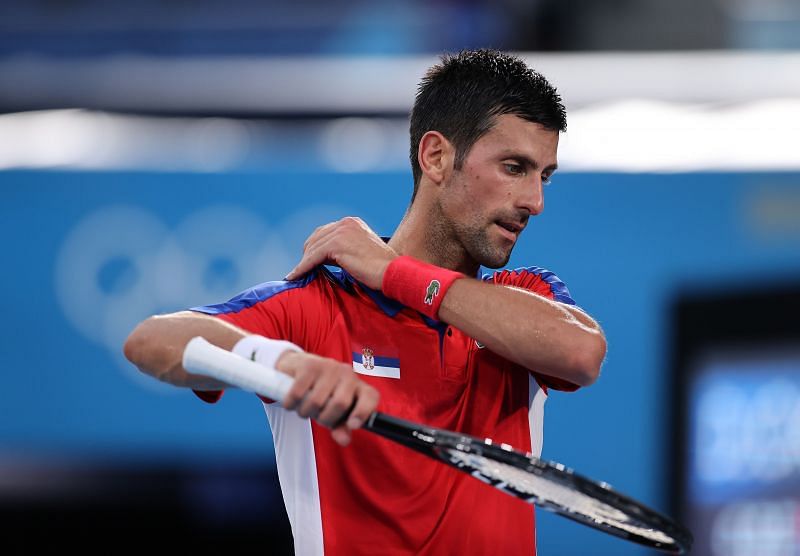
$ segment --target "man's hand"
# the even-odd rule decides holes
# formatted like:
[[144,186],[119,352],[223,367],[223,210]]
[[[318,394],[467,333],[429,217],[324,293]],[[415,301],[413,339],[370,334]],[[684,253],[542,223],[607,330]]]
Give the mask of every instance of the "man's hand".
[[379,396],[377,390],[359,379],[351,366],[334,360],[303,352],[285,351],[276,362],[276,368],[294,378],[295,382],[283,401],[285,409],[294,410],[303,418],[312,418],[327,427],[332,428],[332,438],[342,446],[350,444],[352,431],[361,427],[368,417],[377,407]]
[[334,264],[344,269],[356,279],[370,288],[380,291],[386,266],[398,255],[359,218],[347,217],[341,220],[317,228],[304,244],[304,255],[296,267],[287,275],[286,279],[293,280],[321,264]]

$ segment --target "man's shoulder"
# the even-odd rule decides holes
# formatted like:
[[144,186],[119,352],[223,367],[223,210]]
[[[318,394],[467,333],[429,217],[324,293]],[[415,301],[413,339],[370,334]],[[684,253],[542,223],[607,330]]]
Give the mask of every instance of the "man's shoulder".
[[330,295],[333,289],[347,287],[346,280],[337,272],[321,266],[294,280],[283,280],[263,282],[245,290],[223,303],[192,308],[192,310],[213,314],[236,313],[256,305],[269,304],[283,301],[289,298],[300,299],[307,310],[310,304],[315,303],[324,304],[326,299],[330,299]]
[[319,266],[306,274],[294,280],[284,280],[268,282],[255,286],[249,290],[249,295],[257,301],[266,301],[281,294],[285,293],[293,297],[302,297],[304,302],[309,301],[316,297],[322,302],[332,294],[339,290],[348,291],[352,290],[352,281],[341,269]]
[[511,269],[498,270],[483,275],[481,280],[492,283],[520,287],[561,302],[569,304],[575,304],[566,285],[553,271],[537,266],[527,266]]

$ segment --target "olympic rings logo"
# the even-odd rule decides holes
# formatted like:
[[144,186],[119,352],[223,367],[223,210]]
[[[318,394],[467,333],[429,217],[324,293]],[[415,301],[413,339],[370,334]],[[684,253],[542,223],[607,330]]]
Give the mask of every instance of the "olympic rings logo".
[[135,205],[112,205],[103,207],[87,215],[65,237],[55,263],[55,291],[58,302],[68,322],[88,340],[105,347],[127,369],[133,368],[122,359],[121,348],[124,340],[137,323],[150,315],[225,301],[240,291],[262,282],[281,279],[301,257],[303,242],[316,226],[343,217],[347,212],[340,207],[318,206],[301,210],[270,226],[251,210],[237,205],[217,205],[205,207],[190,214],[172,228],[151,211]]

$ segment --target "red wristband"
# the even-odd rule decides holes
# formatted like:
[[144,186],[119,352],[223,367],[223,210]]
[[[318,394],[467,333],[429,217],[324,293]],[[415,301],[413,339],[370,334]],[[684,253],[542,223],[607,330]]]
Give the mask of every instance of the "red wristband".
[[438,320],[438,311],[447,291],[455,280],[466,277],[461,273],[429,264],[408,256],[401,256],[394,259],[387,267],[382,280],[382,290],[384,294],[421,313]]

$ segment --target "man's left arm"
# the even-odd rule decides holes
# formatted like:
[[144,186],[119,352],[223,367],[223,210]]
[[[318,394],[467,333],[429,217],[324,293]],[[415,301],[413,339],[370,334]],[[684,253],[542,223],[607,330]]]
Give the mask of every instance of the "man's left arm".
[[521,288],[487,283],[469,278],[455,280],[448,290],[439,308],[440,319],[458,328],[499,355],[537,373],[559,378],[580,386],[587,386],[597,379],[606,351],[605,337],[598,323],[579,308],[555,301]]
[[[590,385],[598,376],[606,351],[606,341],[600,326],[588,315],[576,307],[548,299],[527,290],[507,285],[489,284],[464,276],[451,284],[444,295],[438,308],[438,319],[455,326],[499,355],[532,371],[564,380],[579,386]],[[335,264],[347,270],[352,276],[372,289],[383,289],[385,269],[399,256],[360,219],[349,217],[319,228],[305,241],[303,258],[286,278],[294,279],[321,264]]]

